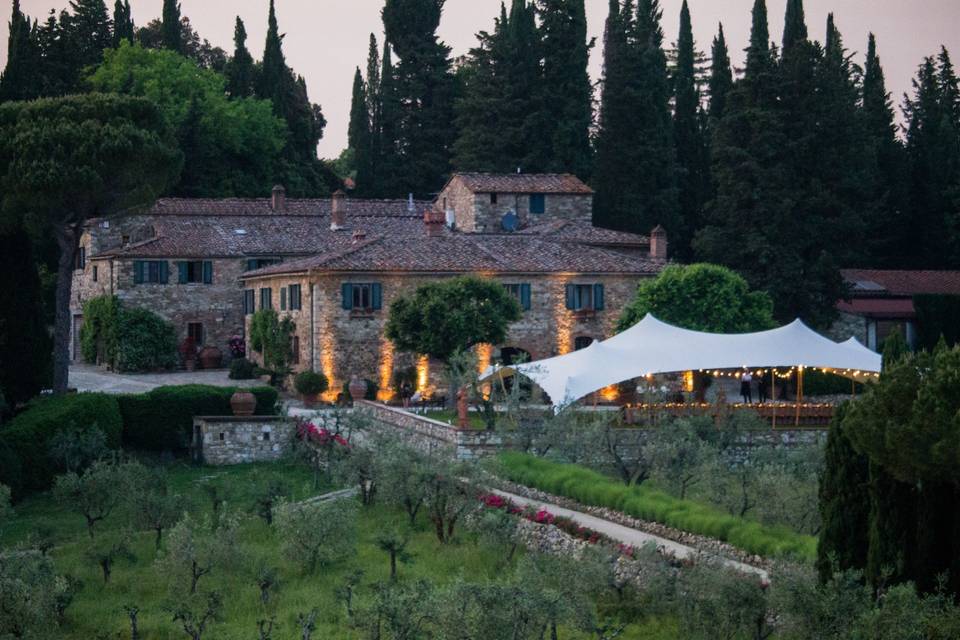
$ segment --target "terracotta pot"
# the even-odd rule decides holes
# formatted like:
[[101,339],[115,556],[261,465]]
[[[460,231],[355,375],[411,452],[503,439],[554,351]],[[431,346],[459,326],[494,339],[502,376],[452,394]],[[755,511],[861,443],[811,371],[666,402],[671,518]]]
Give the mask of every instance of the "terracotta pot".
[[238,390],[230,397],[230,403],[234,416],[249,416],[254,414],[256,407],[256,396],[252,393],[248,391]]
[[305,407],[310,408],[314,407],[317,403],[317,394],[302,394],[301,397],[303,403]]
[[363,400],[367,391],[367,385],[366,381],[357,377],[353,377],[348,386],[348,390],[353,401]]
[[184,366],[187,371],[194,371],[196,367],[196,360],[192,358],[184,360]]
[[199,359],[203,369],[213,369],[220,368],[222,361],[222,352],[216,346],[207,346],[202,349],[199,354]]

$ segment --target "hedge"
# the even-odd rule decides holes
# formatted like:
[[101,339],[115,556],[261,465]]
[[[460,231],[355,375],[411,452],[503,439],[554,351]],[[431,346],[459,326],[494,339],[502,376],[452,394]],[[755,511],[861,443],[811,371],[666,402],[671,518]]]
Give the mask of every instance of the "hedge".
[[33,492],[45,490],[52,485],[55,474],[59,472],[49,454],[51,440],[58,432],[72,428],[86,429],[95,426],[105,433],[108,448],[119,448],[121,444],[122,423],[119,405],[115,396],[97,393],[83,393],[60,396],[42,397],[32,402],[28,408],[19,414],[0,430],[0,482],[11,487],[17,497]]
[[610,508],[640,519],[660,523],[674,528],[724,541],[749,553],[766,557],[791,557],[811,562],[816,558],[817,541],[815,537],[800,534],[784,526],[770,526],[729,515],[715,508],[689,500],[678,499],[664,492],[643,486],[628,486],[582,466],[558,463],[516,452],[504,452],[500,457],[506,475],[511,481],[575,500],[586,505]]
[[[230,398],[237,389],[233,387],[220,387],[204,385],[163,386],[143,394],[118,396],[123,425],[123,443],[125,447],[142,450],[182,452],[187,449],[191,441],[193,417],[199,415],[231,415]],[[278,395],[277,390],[268,386],[249,389],[257,398],[256,415],[272,415],[276,413]]]

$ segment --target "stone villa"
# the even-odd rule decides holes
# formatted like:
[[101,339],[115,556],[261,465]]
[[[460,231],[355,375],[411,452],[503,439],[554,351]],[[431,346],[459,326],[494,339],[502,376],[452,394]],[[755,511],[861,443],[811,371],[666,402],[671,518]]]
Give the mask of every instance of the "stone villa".
[[270,199],[162,199],[144,213],[117,220],[92,220],[81,241],[72,304],[75,346],[84,301],[101,294],[116,294],[126,305],[146,307],[173,322],[181,340],[191,335],[199,345],[216,345],[226,354],[229,337],[244,333],[250,317],[257,309],[271,308],[295,321],[296,330],[292,346],[295,370],[313,369],[325,373],[335,391],[353,375],[375,380],[386,398],[396,369],[417,365],[420,388],[432,385],[429,362],[396,352],[382,334],[390,301],[429,280],[468,273],[498,279],[518,298],[524,317],[510,328],[507,344],[480,347],[481,364],[523,353],[534,359],[565,353],[611,335],[620,310],[632,296],[638,280],[656,275],[667,262],[667,238],[659,227],[647,237],[592,227],[592,190],[571,175],[455,174],[434,201],[349,199],[340,191],[329,199],[286,199],[283,187],[276,187]]

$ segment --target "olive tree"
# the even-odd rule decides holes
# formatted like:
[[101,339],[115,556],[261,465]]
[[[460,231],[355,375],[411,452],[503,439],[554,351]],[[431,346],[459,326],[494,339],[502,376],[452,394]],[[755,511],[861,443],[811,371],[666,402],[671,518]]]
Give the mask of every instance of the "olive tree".
[[52,558],[35,551],[12,551],[0,554],[0,638],[18,638],[39,640],[56,636],[61,598],[69,586],[65,579],[57,575]]
[[235,517],[230,516],[222,517],[218,526],[213,526],[209,518],[198,520],[187,513],[169,532],[166,548],[157,561],[158,569],[169,578],[171,591],[196,595],[200,579],[220,568],[228,568],[237,557],[237,547],[236,540],[239,523]]
[[115,563],[121,560],[132,562],[136,560],[130,545],[131,532],[123,530],[113,531],[103,535],[91,544],[84,554],[86,558],[97,565],[101,570],[104,584],[107,584],[110,580]]
[[309,502],[282,505],[277,511],[276,518],[277,529],[284,553],[293,561],[302,564],[307,573],[314,574],[318,569],[350,556],[356,546],[356,528],[357,512],[355,504],[345,500],[333,500],[325,502]]
[[7,102],[0,106],[0,179],[4,213],[7,217],[24,216],[26,225],[38,232],[53,235],[59,249],[56,285],[53,388],[56,393],[67,392],[71,317],[69,309],[74,270],[81,236],[87,220],[127,214],[149,205],[172,184],[179,175],[181,156],[161,114],[148,100],[109,94],[94,93],[26,102]]
[[136,463],[122,463],[110,460],[102,460],[93,463],[81,474],[71,472],[57,477],[53,492],[56,499],[69,509],[81,514],[85,519],[89,536],[93,540],[95,525],[106,518],[122,503],[125,493],[131,486],[131,481],[140,465]]
[[182,496],[170,492],[168,474],[161,468],[151,468],[141,467],[134,479],[134,489],[130,493],[128,505],[137,526],[147,528],[155,533],[155,548],[160,549],[163,532],[176,524],[183,512],[185,505]]

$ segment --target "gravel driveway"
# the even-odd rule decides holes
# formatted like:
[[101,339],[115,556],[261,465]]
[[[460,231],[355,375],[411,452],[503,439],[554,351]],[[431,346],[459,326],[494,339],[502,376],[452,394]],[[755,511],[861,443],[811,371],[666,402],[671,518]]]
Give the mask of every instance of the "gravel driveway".
[[238,381],[228,379],[228,369],[170,372],[138,374],[122,374],[103,370],[95,366],[74,363],[69,369],[69,386],[81,391],[91,391],[117,394],[128,393],[142,393],[161,386],[192,384],[203,384],[217,386],[254,387],[264,385],[259,379]]

